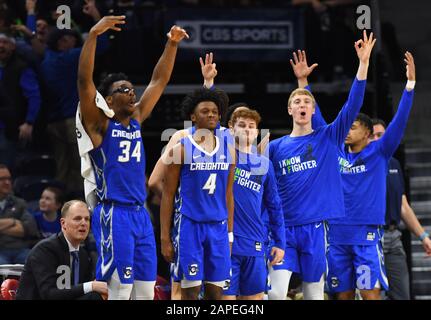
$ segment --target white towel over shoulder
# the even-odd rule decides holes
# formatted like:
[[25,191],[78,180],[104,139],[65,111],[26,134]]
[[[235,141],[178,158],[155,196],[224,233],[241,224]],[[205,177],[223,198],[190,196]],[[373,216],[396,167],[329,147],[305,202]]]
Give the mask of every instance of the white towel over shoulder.
[[[81,159],[81,174],[84,179],[84,186],[85,198],[88,205],[93,209],[97,203],[97,199],[96,195],[94,191],[96,188],[96,181],[89,153],[94,147],[90,138],[83,126],[80,108],[80,104],[78,104],[76,116],[76,126],[78,146],[79,152]],[[103,96],[96,90],[96,96],[95,101],[98,108],[102,109],[107,117],[112,118],[115,114],[113,110],[109,108]]]

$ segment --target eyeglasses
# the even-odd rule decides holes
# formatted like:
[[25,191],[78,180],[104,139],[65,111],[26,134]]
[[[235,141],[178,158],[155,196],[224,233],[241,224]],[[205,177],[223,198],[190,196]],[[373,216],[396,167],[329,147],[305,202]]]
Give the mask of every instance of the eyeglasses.
[[136,90],[134,88],[124,87],[118,87],[118,88],[112,91],[111,95],[114,95],[112,94],[119,92],[117,93],[127,94],[131,91],[132,91]]
[[0,182],[7,181],[12,181],[12,178],[10,177],[0,177]]

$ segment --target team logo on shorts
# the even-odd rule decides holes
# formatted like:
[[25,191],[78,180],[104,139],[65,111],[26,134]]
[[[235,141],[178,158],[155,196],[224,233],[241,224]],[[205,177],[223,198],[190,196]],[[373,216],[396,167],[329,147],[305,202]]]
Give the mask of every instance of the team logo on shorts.
[[230,280],[225,280],[224,287],[223,285],[223,290],[228,290],[230,287]]
[[129,279],[132,275],[132,267],[126,267],[122,269],[124,270],[123,271],[124,279]]
[[337,277],[332,277],[331,280],[331,284],[332,288],[334,288],[338,287],[339,283],[339,281]]
[[191,264],[190,266],[189,264],[188,271],[189,269],[189,274],[190,276],[194,276],[197,275],[198,271],[198,265],[196,264]]
[[367,240],[370,241],[374,241],[375,237],[375,233],[373,232],[368,232],[367,235]]
[[262,251],[262,243],[260,242],[255,242],[255,250],[259,252]]

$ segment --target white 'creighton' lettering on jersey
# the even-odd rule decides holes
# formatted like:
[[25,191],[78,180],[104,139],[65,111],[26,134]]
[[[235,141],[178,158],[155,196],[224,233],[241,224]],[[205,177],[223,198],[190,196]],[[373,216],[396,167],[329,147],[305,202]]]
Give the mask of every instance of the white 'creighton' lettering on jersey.
[[213,163],[202,162],[198,163],[194,163],[190,164],[190,169],[191,171],[202,170],[228,170],[229,168],[229,163]]
[[113,129],[112,132],[112,137],[117,138],[117,137],[124,138],[131,140],[136,139],[141,137],[141,133],[140,130],[137,130],[133,132],[129,132],[121,130],[115,129]]

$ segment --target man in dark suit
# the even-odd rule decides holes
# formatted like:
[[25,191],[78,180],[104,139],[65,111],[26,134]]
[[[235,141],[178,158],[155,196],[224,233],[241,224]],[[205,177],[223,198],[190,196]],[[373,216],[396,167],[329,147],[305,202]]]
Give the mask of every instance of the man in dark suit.
[[106,298],[108,293],[106,282],[92,281],[93,274],[89,257],[85,249],[80,248],[80,244],[88,237],[90,223],[90,216],[88,208],[84,202],[77,200],[72,200],[64,204],[61,213],[61,220],[62,232],[40,242],[32,249],[25,264],[17,294],[17,300],[51,299],[64,300],[81,299],[90,300]]

